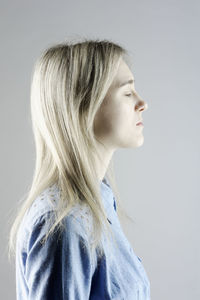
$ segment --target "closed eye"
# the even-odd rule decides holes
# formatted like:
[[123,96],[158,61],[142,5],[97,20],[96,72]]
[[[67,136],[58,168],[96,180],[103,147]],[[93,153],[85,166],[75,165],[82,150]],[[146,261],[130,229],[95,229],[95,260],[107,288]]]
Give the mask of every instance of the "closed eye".
[[124,95],[129,97],[133,94],[134,96],[135,92],[136,91],[132,91],[132,93],[126,94]]

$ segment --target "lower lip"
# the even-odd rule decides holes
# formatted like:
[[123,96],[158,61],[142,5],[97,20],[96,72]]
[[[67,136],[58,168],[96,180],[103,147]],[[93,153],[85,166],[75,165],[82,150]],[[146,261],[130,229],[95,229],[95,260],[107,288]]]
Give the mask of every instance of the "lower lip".
[[144,126],[143,123],[139,123],[135,126]]

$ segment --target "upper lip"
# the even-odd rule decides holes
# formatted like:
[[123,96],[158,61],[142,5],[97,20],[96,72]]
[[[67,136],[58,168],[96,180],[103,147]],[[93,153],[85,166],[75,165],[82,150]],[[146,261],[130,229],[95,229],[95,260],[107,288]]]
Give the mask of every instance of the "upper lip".
[[138,123],[142,123],[143,119],[142,119],[135,124],[137,125]]

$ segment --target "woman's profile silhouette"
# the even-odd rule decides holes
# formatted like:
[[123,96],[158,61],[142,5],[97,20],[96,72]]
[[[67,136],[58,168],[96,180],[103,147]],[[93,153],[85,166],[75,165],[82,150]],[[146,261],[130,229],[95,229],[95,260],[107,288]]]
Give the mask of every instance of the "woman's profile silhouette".
[[142,112],[147,108],[147,104],[135,90],[135,79],[131,71],[128,51],[118,44],[107,40],[90,40],[86,39],[75,43],[65,42],[54,45],[44,50],[36,62],[32,74],[30,102],[32,126],[36,150],[34,177],[26,198],[19,206],[10,232],[9,247],[9,256],[14,256],[16,264],[16,286],[17,300],[62,300],[110,299],[127,300],[150,300],[150,282],[140,259],[135,253],[124,233],[119,220],[120,216],[126,216],[115,186],[112,164],[113,153],[120,148],[136,148],[141,146],[144,140]]

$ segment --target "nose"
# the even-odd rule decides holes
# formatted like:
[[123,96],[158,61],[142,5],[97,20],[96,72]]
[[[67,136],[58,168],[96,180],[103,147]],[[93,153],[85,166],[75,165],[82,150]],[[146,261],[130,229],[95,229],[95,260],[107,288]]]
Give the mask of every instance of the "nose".
[[139,111],[143,111],[147,109],[148,107],[148,105],[144,100],[140,99],[139,100],[137,103],[135,108],[136,110],[139,109]]

